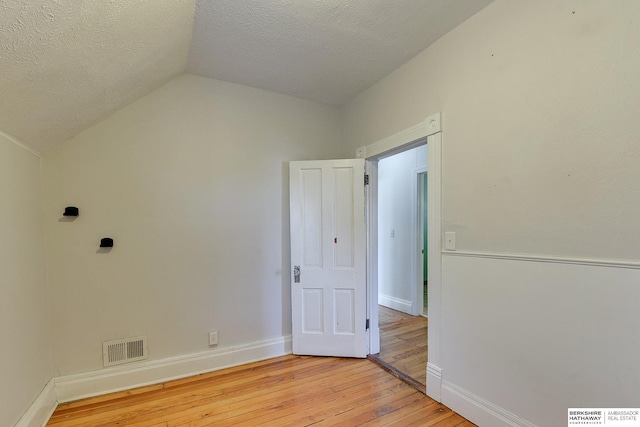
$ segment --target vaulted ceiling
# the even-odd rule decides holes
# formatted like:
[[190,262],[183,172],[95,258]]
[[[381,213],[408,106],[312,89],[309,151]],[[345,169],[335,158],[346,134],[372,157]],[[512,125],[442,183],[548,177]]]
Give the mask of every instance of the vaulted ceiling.
[[135,100],[156,89],[175,76],[185,72],[265,89],[339,107],[411,58],[493,0],[114,0],[104,1],[82,0],[0,0],[0,131],[40,151],[48,151]]

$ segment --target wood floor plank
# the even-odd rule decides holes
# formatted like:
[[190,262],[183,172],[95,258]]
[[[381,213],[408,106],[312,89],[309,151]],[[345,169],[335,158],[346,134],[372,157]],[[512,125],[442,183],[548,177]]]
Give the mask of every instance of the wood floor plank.
[[[320,425],[325,420],[353,410],[358,407],[403,391],[415,392],[408,389],[411,387],[401,381],[390,383],[389,387],[382,389],[363,389],[354,393],[345,393],[341,395],[336,399],[313,409],[312,413],[304,414],[303,418],[298,417],[290,423],[282,424],[282,426],[313,425]],[[332,425],[334,420],[323,425]]]
[[[228,383],[224,383],[214,386],[220,393],[208,398],[193,400],[180,405],[173,405],[174,418],[167,418],[163,411],[150,411],[142,415],[129,417],[129,425],[138,425],[142,426],[161,418],[166,419],[169,425],[180,425],[186,423],[190,425],[208,424],[208,421],[194,421],[194,416],[196,419],[209,417],[217,421],[236,416],[250,410],[252,404],[262,404],[269,401],[269,396],[273,395],[280,396],[287,393],[291,393],[290,388],[295,387],[304,387],[300,384],[314,384],[314,379],[327,380],[322,372],[312,369],[307,372],[299,373],[298,377],[303,383],[291,381],[292,377],[282,373],[279,377],[259,378],[257,382],[253,381],[230,387]],[[336,368],[341,381],[349,378],[350,370],[354,370],[351,366],[347,365]],[[198,390],[193,390],[192,396],[199,395]],[[207,417],[202,417],[203,412]]]
[[410,415],[399,420],[391,426],[397,427],[431,427],[443,421],[452,416],[455,413],[443,405],[439,404],[437,411],[431,410],[423,410],[417,411]]
[[[249,384],[248,388],[235,390],[227,389],[219,398],[198,402],[198,407],[196,411],[190,406],[175,408],[174,413],[175,417],[167,420],[170,426],[192,423],[188,425],[205,425],[210,421],[200,419],[206,418],[217,421],[231,418],[252,410],[254,406],[268,406],[275,403],[284,396],[293,394],[297,395],[306,390],[323,387],[322,381],[327,382],[328,380],[323,372],[317,372],[312,376],[298,377],[299,381],[295,381],[289,378],[285,377],[275,385],[261,381],[257,384]],[[358,367],[354,368],[348,364],[336,370],[339,377],[336,381],[346,381],[350,379],[351,371],[358,372]]]
[[367,359],[327,358],[289,355],[282,357],[155,385],[82,400],[61,405],[55,411],[47,425],[55,427],[104,427],[108,426],[153,427],[257,426],[262,425],[283,426],[349,426],[356,425],[379,426],[395,425],[399,426],[418,425],[443,427],[474,426],[468,421],[386,372]]
[[422,401],[421,397],[416,395],[412,390],[411,393],[397,393],[393,395],[389,395],[365,405],[362,405],[350,411],[348,411],[317,424],[319,426],[323,425],[341,427],[359,426],[375,419],[381,419],[390,414],[416,401]]
[[433,427],[456,427],[463,423],[467,421],[467,420],[458,414],[454,413],[451,416],[435,424],[433,424]]
[[426,385],[428,319],[422,316],[413,316],[378,305],[380,336],[380,353],[368,357],[377,362],[386,369],[404,379],[421,391],[425,393]]
[[[297,422],[301,416],[312,416],[320,410],[326,410],[328,401],[330,406],[334,401],[339,406],[347,405],[349,398],[354,399],[365,393],[371,394],[370,390],[358,390],[354,387],[341,395],[337,395],[336,392],[329,387],[320,391],[320,394],[314,390],[307,396],[302,396],[302,400],[297,396],[272,408],[273,410],[268,413],[258,410],[246,413],[244,417],[235,417],[231,419],[227,419],[225,423],[214,425],[245,426],[250,426],[266,424],[286,425],[291,422]],[[392,381],[387,375],[374,381],[368,382],[372,388],[385,387]]]
[[[315,379],[294,384],[286,389],[268,389],[269,395],[265,396],[256,396],[249,393],[240,401],[233,402],[229,400],[224,401],[225,405],[222,409],[214,406],[201,406],[208,415],[197,421],[192,420],[193,414],[185,414],[179,418],[168,420],[169,427],[185,425],[195,426],[202,425],[207,425],[215,421],[217,426],[231,418],[236,424],[245,419],[251,419],[260,415],[267,416],[271,413],[270,409],[291,404],[296,405],[296,412],[300,411],[300,402],[313,401],[326,394],[335,396],[335,392],[331,388],[332,384],[350,380],[349,376],[344,373],[338,373],[339,378],[329,378],[324,375],[320,375]],[[364,377],[374,385],[377,380],[371,377]],[[389,379],[383,375],[378,375],[378,379],[382,381]]]
[[439,404],[425,395],[420,395],[412,402],[396,411],[384,415],[384,416],[376,418],[362,424],[362,426],[372,427],[387,426],[415,412],[429,410],[430,407],[433,412],[438,412]]

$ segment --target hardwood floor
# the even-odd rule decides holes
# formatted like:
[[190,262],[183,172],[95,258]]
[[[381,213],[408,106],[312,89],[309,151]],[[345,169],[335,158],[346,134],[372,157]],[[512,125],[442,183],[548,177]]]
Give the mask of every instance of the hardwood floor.
[[174,381],[61,405],[56,410],[47,425],[56,427],[75,426],[143,426],[147,427],[208,426],[256,426],[260,425],[283,426],[408,426],[465,427],[475,425],[446,407],[434,401],[366,359],[307,357],[289,355]]
[[380,305],[378,309],[381,347],[380,354],[368,356],[384,368],[389,370],[421,391],[426,393],[427,336],[428,324],[427,318],[420,316],[412,316]]

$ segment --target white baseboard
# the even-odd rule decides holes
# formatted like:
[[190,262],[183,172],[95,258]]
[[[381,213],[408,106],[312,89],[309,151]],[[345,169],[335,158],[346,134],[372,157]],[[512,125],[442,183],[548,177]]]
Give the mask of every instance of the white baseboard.
[[[181,378],[279,356],[291,353],[291,337],[287,336],[218,350],[148,362],[139,363],[80,374],[57,377],[50,381],[14,427],[44,427],[60,401],[61,403]],[[480,426],[511,427],[536,427],[535,425],[460,387],[442,380],[442,371],[439,367],[429,363],[427,367],[427,394],[435,400],[444,404]]]
[[14,427],[44,427],[54,411],[57,405],[55,389],[55,383],[54,379],[51,379],[33,402]]
[[292,353],[291,337],[287,336],[238,346],[229,347],[201,353],[158,360],[131,364],[86,373],[70,375],[55,378],[55,390],[57,397],[57,401],[61,403],[133,388],[186,377]]
[[442,399],[441,391],[442,385],[442,370],[437,366],[428,362],[426,367],[427,383],[427,395],[436,401],[441,403]]
[[506,427],[536,427],[535,425],[472,393],[451,383],[444,381],[442,384],[442,403],[479,426]]
[[409,314],[411,314],[412,310],[412,301],[405,300],[391,296],[378,294],[378,304],[382,305],[389,308]]

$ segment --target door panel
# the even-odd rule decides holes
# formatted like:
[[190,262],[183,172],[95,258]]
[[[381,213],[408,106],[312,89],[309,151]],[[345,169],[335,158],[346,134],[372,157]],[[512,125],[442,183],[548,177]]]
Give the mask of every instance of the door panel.
[[[364,198],[364,159],[343,160],[290,162],[291,259],[292,263],[292,329],[294,354],[357,357],[366,357],[366,297],[365,254],[366,246]],[[300,267],[298,276],[293,271],[296,266]]]
[[334,322],[334,334],[355,334],[355,312],[354,289],[335,289],[334,292],[335,317]]
[[304,254],[303,266],[307,268],[312,267],[320,268],[322,264],[322,208],[321,204],[322,198],[322,184],[321,180],[322,176],[321,170],[317,169],[300,170],[300,177],[302,181],[304,199],[302,201],[302,212],[303,234],[302,239]]
[[303,297],[302,302],[302,310],[303,324],[302,329],[303,333],[315,333],[322,334],[324,331],[324,322],[323,318],[324,314],[323,307],[323,289],[305,288],[302,292]]
[[335,174],[334,197],[335,223],[335,237],[334,243],[340,242],[333,245],[334,251],[334,267],[350,269],[354,268],[353,259],[353,242],[354,238],[353,221],[354,214],[353,209],[353,202],[354,196],[353,191],[354,183],[354,173],[353,168],[341,168],[333,170]]

